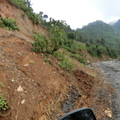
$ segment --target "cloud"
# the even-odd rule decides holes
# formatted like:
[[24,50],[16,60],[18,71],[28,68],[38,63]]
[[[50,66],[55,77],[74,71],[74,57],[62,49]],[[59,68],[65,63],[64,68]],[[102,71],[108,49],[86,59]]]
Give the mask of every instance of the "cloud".
[[107,20],[114,18],[116,18],[120,17],[120,0],[91,0],[91,2],[95,5],[93,6],[97,8],[96,9],[100,11],[103,15],[104,19]]
[[36,13],[37,12],[42,11],[50,17],[55,18],[53,19],[65,20],[69,26],[70,24],[72,28],[82,27],[84,25],[88,24],[88,23],[96,20],[97,18],[97,20],[102,19],[102,17],[101,13],[94,8],[92,2],[91,4],[90,0],[62,0],[58,1],[54,0],[45,0],[41,1],[37,0],[31,0],[33,4],[34,5],[32,5]]
[[120,11],[119,7],[120,3],[120,0],[58,0],[60,1],[52,0],[31,0],[33,9],[37,12],[37,13],[41,11],[48,15],[48,16],[53,18],[57,20],[65,20],[69,26],[70,25],[72,28],[76,28],[81,27],[91,22],[98,20],[102,20],[106,22],[116,19],[118,19],[120,15]]

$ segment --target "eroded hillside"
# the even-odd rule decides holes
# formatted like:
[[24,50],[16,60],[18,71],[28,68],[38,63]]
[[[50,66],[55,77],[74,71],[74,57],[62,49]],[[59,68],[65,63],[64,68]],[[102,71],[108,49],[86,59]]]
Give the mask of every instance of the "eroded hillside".
[[[0,15],[5,18],[11,18],[15,20],[19,28],[19,31],[9,31],[4,28],[0,28],[0,83],[4,86],[0,86],[0,94],[2,94],[6,100],[8,104],[9,109],[4,112],[0,111],[0,119],[3,120],[57,120],[57,118],[65,112],[67,112],[73,109],[84,107],[89,107],[93,109],[96,115],[98,120],[103,120],[103,117],[106,117],[105,112],[106,108],[108,111],[109,102],[107,99],[110,93],[108,90],[112,91],[111,87],[105,84],[98,80],[97,73],[92,70],[88,70],[88,68],[76,67],[73,72],[74,73],[69,73],[60,68],[55,62],[56,60],[53,56],[50,61],[50,66],[46,63],[41,55],[35,53],[30,49],[32,48],[31,43],[33,41],[32,37],[33,31],[40,32],[38,33],[46,35],[46,30],[40,25],[34,25],[28,18],[23,11],[8,3],[7,0],[0,0]],[[87,74],[85,71],[94,74],[93,76]]]

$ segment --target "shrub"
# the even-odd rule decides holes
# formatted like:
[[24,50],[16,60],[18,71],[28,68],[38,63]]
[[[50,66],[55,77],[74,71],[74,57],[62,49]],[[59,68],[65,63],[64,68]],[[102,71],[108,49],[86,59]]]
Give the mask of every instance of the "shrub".
[[75,47],[70,47],[64,46],[65,49],[70,52],[74,54],[76,54],[77,51]]
[[78,60],[79,62],[80,60],[80,63],[86,64],[87,62],[87,60],[86,60],[79,55],[77,54],[71,54],[71,58],[72,57]]
[[36,41],[32,43],[33,49],[31,49],[35,52],[47,52],[48,50],[48,41],[45,36],[38,34],[34,35],[33,37],[35,40]]
[[18,26],[17,26],[15,21],[13,19],[7,18],[1,18],[0,23],[0,27],[4,27],[9,30],[19,30]]
[[88,53],[93,56],[99,56],[97,54],[97,50],[95,46],[89,46],[87,49]]
[[62,61],[58,62],[58,65],[63,68],[69,72],[71,72],[73,69],[73,65],[69,62],[67,58],[64,58]]
[[77,39],[76,38],[75,32],[68,32],[67,34],[67,38],[73,40]]
[[2,20],[0,20],[0,27],[5,27],[5,26]]
[[0,111],[4,111],[8,109],[8,106],[5,100],[1,94],[0,97]]
[[76,47],[78,50],[82,50],[86,49],[86,48],[85,44],[79,43],[80,42],[76,43]]
[[65,34],[63,30],[59,28],[56,24],[52,24],[51,27],[50,32],[49,30],[50,34],[50,41],[51,45],[50,43],[51,51],[50,50],[51,54],[56,51],[60,49],[62,47],[63,47],[64,42],[65,38]]
[[64,44],[64,48],[68,51],[69,51],[74,54],[76,54],[78,50],[81,50],[86,49],[85,45],[74,41],[75,40],[65,40]]
[[101,57],[102,54],[107,55],[114,58],[115,57],[116,59],[117,55],[116,52],[113,50],[112,50],[106,46],[100,45],[89,45],[91,46],[87,47],[87,52],[88,50],[89,54],[93,55],[91,56]]
[[33,51],[38,52],[42,51],[40,52],[46,52],[50,54],[52,54],[63,46],[64,38],[64,34],[62,30],[57,27],[59,26],[53,25],[52,24],[51,29],[49,35],[50,33],[50,39],[48,40],[45,36],[38,34],[34,35],[33,37],[35,40],[36,41],[32,43],[34,44],[32,44],[34,48],[33,47]]
[[54,52],[54,54],[53,55],[59,60],[58,65],[69,72],[71,72],[73,70],[73,66],[72,63],[70,63],[68,59],[60,52]]
[[66,57],[60,52],[54,52],[54,54],[53,54],[57,59],[61,61],[62,60]]
[[8,1],[17,7],[21,9],[25,12],[29,11],[30,8],[26,5],[25,6],[26,2],[22,0],[10,0]]
[[27,13],[26,11],[27,16],[31,19],[34,24],[39,24],[41,21],[39,14],[36,14],[32,12],[28,11]]

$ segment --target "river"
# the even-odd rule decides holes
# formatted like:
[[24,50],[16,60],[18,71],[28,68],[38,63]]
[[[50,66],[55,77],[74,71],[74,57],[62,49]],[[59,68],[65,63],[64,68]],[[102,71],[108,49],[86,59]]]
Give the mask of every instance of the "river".
[[115,95],[113,99],[112,98],[113,103],[114,113],[112,114],[116,114],[113,116],[115,116],[114,120],[120,120],[120,61],[116,60],[112,61],[106,61],[102,62],[94,63],[90,66],[95,67],[101,71],[102,75],[104,75],[104,78],[105,76],[110,84],[111,84],[115,91]]

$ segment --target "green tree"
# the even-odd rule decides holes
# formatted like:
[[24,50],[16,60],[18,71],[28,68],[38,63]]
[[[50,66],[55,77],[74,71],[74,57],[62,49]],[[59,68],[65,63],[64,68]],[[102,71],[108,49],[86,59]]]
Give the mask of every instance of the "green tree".
[[71,32],[67,33],[68,40],[69,39],[75,40],[76,38],[76,36],[74,32]]
[[45,14],[43,17],[43,18],[45,21],[48,17],[49,16]]
[[33,50],[36,52],[45,52],[51,54],[56,51],[62,47],[64,43],[65,35],[62,29],[60,29],[57,25],[53,24],[52,23],[51,28],[49,32],[49,39],[44,36],[37,34],[32,37],[36,40],[35,41],[33,44]]
[[41,10],[39,13],[41,19],[42,19],[43,13]]
[[90,43],[93,44],[93,40],[91,39],[90,38]]
[[119,57],[120,55],[120,43],[118,44],[119,52]]
[[64,42],[65,35],[63,30],[58,27],[57,25],[53,24],[51,25],[50,34],[50,38],[51,44],[50,42],[51,46],[50,44],[51,48],[50,46],[51,50],[48,50],[52,53],[51,54],[55,51],[56,51],[63,46]]
[[104,46],[105,44],[105,40],[106,39],[102,38],[101,37],[100,44]]
[[31,1],[29,0],[23,0],[26,6],[29,8],[31,7]]

